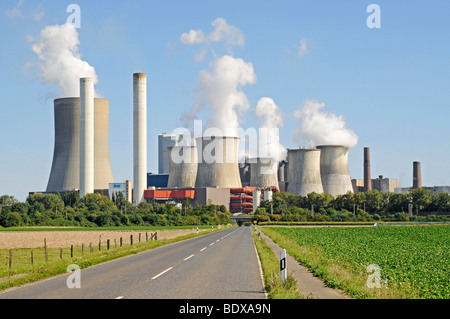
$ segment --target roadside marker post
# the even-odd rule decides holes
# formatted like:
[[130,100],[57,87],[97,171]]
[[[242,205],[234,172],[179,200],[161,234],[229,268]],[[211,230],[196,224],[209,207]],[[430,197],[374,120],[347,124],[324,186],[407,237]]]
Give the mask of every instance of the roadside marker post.
[[282,249],[280,253],[280,278],[283,283],[285,282],[287,277],[286,256],[286,250],[284,249]]

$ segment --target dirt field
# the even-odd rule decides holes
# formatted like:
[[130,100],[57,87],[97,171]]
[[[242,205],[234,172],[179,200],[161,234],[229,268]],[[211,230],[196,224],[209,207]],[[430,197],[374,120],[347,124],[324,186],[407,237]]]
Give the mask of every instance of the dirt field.
[[[141,241],[146,241],[146,232],[150,241],[151,235],[157,231],[157,239],[168,239],[196,232],[195,228],[192,229],[178,229],[142,231],[10,231],[0,232],[0,249],[32,248],[43,247],[45,238],[48,248],[70,247],[70,245],[79,245],[84,244],[88,246],[90,242],[94,245],[98,245],[100,238],[103,246],[109,240],[112,247],[116,241],[118,246],[122,236],[123,240],[123,244],[130,244],[130,235],[133,235],[133,243],[139,243],[139,234],[141,234]],[[205,230],[199,229],[200,232]]]

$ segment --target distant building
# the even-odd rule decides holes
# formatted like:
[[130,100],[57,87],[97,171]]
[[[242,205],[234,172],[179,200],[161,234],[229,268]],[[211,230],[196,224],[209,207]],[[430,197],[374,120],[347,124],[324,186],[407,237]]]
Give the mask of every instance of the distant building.
[[116,198],[118,193],[122,193],[124,197],[127,201],[132,202],[132,182],[129,180],[127,180],[123,183],[109,183],[109,195],[110,199],[112,199],[113,194]]
[[[386,178],[384,178],[381,174],[379,177],[375,179],[371,179],[372,183],[372,188],[373,190],[377,190],[384,193],[391,192],[395,192],[395,189],[399,187],[399,183],[398,179]],[[356,179],[352,179],[352,183],[353,189],[355,193],[364,191],[364,180]]]
[[[450,186],[434,186],[432,187],[423,187],[421,188],[429,190],[433,193],[450,193]],[[411,187],[404,187],[402,188],[397,188],[393,191],[396,193],[406,193],[415,188]]]

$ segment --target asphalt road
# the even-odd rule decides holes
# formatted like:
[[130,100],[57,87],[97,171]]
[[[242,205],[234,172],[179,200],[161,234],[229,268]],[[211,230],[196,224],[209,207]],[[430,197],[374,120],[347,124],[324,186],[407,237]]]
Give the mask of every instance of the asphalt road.
[[[147,251],[87,268],[75,273],[69,273],[17,288],[13,288],[0,293],[0,299],[8,298],[17,299],[179,299],[264,299],[265,295],[260,269],[250,227],[238,227],[220,231]],[[72,285],[79,282],[80,287],[68,288],[67,280],[70,276]]]

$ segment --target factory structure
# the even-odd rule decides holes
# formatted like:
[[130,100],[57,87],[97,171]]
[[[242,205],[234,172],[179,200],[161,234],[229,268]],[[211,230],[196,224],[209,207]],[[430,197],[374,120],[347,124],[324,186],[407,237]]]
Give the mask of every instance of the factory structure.
[[[407,192],[412,188],[398,188],[398,180],[381,176],[371,179],[369,147],[364,148],[363,180],[351,179],[348,162],[348,147],[341,145],[318,145],[314,148],[289,149],[286,158],[278,162],[269,157],[246,158],[243,162],[238,159],[240,139],[232,136],[204,136],[188,141],[182,133],[163,133],[158,135],[158,174],[152,174],[147,171],[147,77],[145,73],[134,73],[133,78],[133,179],[117,183],[113,178],[109,152],[109,100],[94,98],[94,81],[90,78],[80,78],[80,97],[54,99],[55,137],[53,160],[46,193],[60,193],[79,191],[81,197],[89,193],[96,193],[111,197],[122,193],[125,199],[136,205],[142,202],[154,203],[161,202],[188,203],[192,205],[224,205],[233,213],[253,213],[262,201],[271,200],[273,193],[282,191],[304,196],[312,192],[330,194],[335,197],[348,192],[365,192],[375,189],[384,192]],[[413,189],[422,187],[420,162],[413,162]],[[435,188],[431,191],[449,191],[448,187]]]

